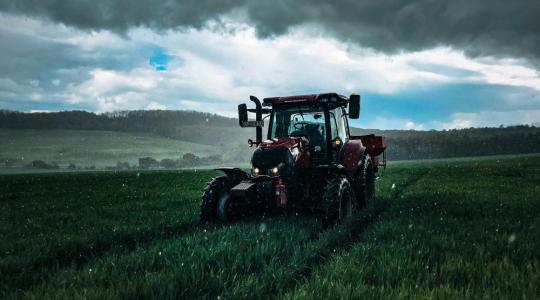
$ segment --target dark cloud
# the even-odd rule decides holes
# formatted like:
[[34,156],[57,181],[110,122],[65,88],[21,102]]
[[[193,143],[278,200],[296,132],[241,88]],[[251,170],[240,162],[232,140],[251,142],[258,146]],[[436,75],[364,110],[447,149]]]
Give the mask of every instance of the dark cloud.
[[187,27],[193,27],[200,28],[209,20],[217,17],[240,5],[239,1],[229,0],[218,1],[208,0],[157,1],[149,0],[134,1],[130,0],[75,0],[71,1],[57,0],[25,0],[21,1],[15,0],[0,0],[0,9],[7,12],[18,13],[30,16],[43,18],[84,29],[99,30],[103,29],[119,32],[125,31],[132,27],[145,26],[152,28],[163,29]]
[[164,29],[201,28],[210,20],[219,20],[222,16],[235,11],[243,12],[249,22],[255,26],[260,37],[269,37],[286,33],[292,26],[305,24],[318,25],[325,31],[343,40],[388,53],[419,50],[437,46],[449,46],[466,51],[469,56],[488,56],[524,58],[533,61],[538,67],[540,60],[540,0],[503,1],[499,0],[463,0],[449,1],[427,0],[410,1],[406,0],[387,0],[369,1],[347,0],[335,1],[309,0],[286,1],[282,0],[260,1],[225,0],[221,1],[207,0],[180,0],[176,1],[126,0],[83,0],[75,1],[53,0],[0,0],[0,9],[7,12],[46,19],[83,29],[96,30],[109,30],[122,33],[132,27],[144,26],[159,30]]

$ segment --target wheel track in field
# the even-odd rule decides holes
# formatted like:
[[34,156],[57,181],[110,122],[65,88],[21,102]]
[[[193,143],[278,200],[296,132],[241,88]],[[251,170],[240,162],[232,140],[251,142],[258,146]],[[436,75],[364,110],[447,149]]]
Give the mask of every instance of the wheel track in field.
[[328,241],[319,246],[315,252],[307,261],[306,266],[293,273],[289,281],[292,284],[275,297],[282,298],[288,292],[293,290],[311,277],[316,269],[330,261],[334,256],[341,255],[348,251],[362,238],[362,234],[373,224],[377,221],[380,217],[389,207],[392,201],[396,200],[402,196],[409,188],[413,186],[421,180],[427,175],[428,170],[426,169],[415,177],[411,178],[401,185],[401,188],[394,191],[389,198],[380,200],[373,205],[365,209],[355,218],[351,222],[344,224],[346,228],[343,233],[335,238]]

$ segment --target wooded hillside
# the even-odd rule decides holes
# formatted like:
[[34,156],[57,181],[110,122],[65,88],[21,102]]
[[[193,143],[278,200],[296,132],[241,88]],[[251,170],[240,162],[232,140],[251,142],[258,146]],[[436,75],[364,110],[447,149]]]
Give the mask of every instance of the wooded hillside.
[[[254,136],[254,130],[250,128],[240,128],[236,119],[213,114],[191,111],[128,111],[100,114],[82,111],[72,111],[49,113],[27,113],[8,111],[0,111],[0,128],[19,129],[60,129],[83,130],[99,130],[144,133],[150,133],[160,136],[205,145],[219,146],[224,148],[224,152],[236,151],[244,146],[247,139]],[[540,128],[526,125],[500,128],[474,128],[442,131],[384,130],[352,128],[352,134],[359,135],[372,133],[389,137],[388,160],[423,159],[471,156],[531,153],[540,152]]]

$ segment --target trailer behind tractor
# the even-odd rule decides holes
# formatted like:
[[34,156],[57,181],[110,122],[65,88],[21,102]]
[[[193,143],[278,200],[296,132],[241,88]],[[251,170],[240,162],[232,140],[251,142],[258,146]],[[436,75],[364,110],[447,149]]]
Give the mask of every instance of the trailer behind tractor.
[[[351,136],[348,119],[359,119],[360,109],[360,96],[354,94],[347,97],[334,93],[266,98],[262,101],[251,95],[250,100],[255,103],[255,109],[248,109],[245,103],[238,106],[240,127],[256,127],[256,141],[249,140],[248,145],[256,147],[251,159],[251,169],[248,173],[238,168],[218,168],[226,174],[213,180],[207,184],[202,197],[200,217],[202,221],[232,220],[254,212],[263,212],[292,209],[308,209],[322,215],[325,221],[331,222],[349,217],[354,211],[363,207],[372,200],[375,190],[375,174],[381,166],[386,168],[386,137],[372,135]],[[268,132],[265,141],[262,137],[265,117],[269,118]],[[248,113],[255,113],[255,120],[248,120]]]

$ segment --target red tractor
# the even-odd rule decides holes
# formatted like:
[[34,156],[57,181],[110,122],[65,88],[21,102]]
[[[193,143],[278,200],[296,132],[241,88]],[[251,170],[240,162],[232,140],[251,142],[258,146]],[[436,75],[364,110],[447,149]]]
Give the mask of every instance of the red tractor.
[[[381,136],[368,135],[364,136],[350,136],[348,118],[355,119],[359,118],[360,108],[360,96],[353,94],[349,98],[335,93],[266,98],[262,102],[254,96],[249,97],[255,104],[255,109],[248,109],[245,103],[238,106],[240,127],[256,127],[256,141],[248,140],[250,146],[257,145],[251,160],[251,169],[249,173],[237,168],[218,168],[226,174],[213,180],[207,184],[202,197],[200,217],[202,221],[231,220],[250,213],[261,211],[265,212],[280,209],[307,209],[321,213],[325,221],[343,220],[370,202],[374,194],[375,175],[379,166],[386,166],[385,152],[387,140]],[[262,141],[262,131],[264,126],[263,115],[269,117],[267,140]],[[256,114],[255,121],[248,121],[248,112]]]

